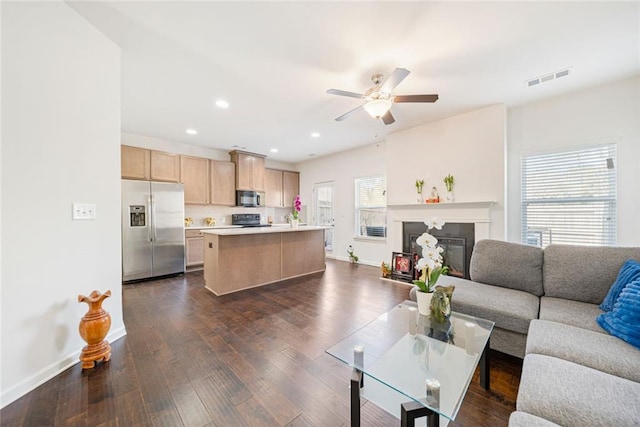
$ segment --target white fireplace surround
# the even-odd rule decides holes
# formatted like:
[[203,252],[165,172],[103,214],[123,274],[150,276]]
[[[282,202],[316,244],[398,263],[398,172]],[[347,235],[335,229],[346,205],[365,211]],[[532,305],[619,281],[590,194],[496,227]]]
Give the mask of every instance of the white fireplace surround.
[[491,207],[496,203],[492,201],[479,201],[477,202],[455,202],[449,203],[425,204],[387,205],[387,212],[391,225],[388,231],[388,240],[391,244],[393,251],[402,252],[403,227],[402,226],[403,222],[421,222],[434,217],[445,221],[445,223],[473,223],[475,226],[475,243],[479,240],[491,238]]

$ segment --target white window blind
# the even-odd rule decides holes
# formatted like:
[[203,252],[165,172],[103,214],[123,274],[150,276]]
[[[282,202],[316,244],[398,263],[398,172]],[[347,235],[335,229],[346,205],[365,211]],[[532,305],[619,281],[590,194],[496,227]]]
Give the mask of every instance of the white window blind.
[[386,192],[386,176],[375,176],[377,177],[360,178],[355,180],[355,223],[356,236],[386,237],[387,233],[386,226],[386,207],[387,203]]
[[552,243],[594,245],[616,245],[616,148],[615,144],[604,145],[559,153],[525,156],[522,160],[522,242],[544,247]]

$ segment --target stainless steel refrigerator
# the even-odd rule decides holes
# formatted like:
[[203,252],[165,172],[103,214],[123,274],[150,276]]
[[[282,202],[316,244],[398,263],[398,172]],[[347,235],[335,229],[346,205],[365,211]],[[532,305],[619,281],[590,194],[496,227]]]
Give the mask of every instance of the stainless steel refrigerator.
[[141,181],[122,180],[122,249],[123,282],[184,272],[185,268],[184,253],[185,249],[184,230],[184,193],[183,184]]

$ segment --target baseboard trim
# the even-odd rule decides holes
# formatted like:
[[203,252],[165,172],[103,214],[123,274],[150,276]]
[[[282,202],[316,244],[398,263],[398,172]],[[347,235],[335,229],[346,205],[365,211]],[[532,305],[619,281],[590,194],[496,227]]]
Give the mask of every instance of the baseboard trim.
[[[51,364],[45,367],[30,377],[27,378],[16,385],[3,392],[0,398],[0,410],[49,380],[76,364],[80,363],[79,358],[81,349],[68,355],[59,361]],[[115,331],[113,331],[105,338],[111,343],[125,336],[127,330],[123,327]]]

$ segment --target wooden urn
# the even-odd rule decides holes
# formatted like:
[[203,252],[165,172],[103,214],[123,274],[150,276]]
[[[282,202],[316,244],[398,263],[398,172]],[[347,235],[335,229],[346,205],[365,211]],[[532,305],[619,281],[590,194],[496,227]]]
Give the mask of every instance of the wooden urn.
[[83,347],[81,354],[79,358],[82,363],[82,369],[89,369],[94,367],[96,361],[101,361],[105,362],[109,361],[111,354],[111,348],[108,342],[104,339],[110,330],[111,322],[111,317],[109,313],[102,308],[102,304],[105,299],[111,296],[110,290],[102,294],[95,290],[88,297],[83,295],[78,295],[78,302],[86,302],[89,306],[89,310],[82,318],[79,325],[79,331],[80,335],[87,345]]

